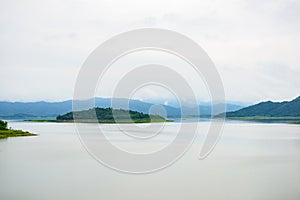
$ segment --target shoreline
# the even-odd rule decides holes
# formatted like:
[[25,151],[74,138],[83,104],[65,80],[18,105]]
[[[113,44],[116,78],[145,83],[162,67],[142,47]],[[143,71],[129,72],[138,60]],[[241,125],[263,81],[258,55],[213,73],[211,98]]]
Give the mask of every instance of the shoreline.
[[34,134],[27,131],[18,130],[8,129],[6,130],[0,130],[0,139],[11,137],[16,137],[31,136],[38,136],[38,134]]
[[26,122],[37,122],[54,123],[95,123],[108,124],[112,124],[129,123],[154,123],[169,122],[173,122],[173,120],[164,120],[158,119],[150,120],[146,119],[124,120],[120,120],[116,121],[112,120],[74,120],[46,120],[40,119],[42,120],[23,120]]
[[226,120],[241,121],[255,122],[268,123],[277,123],[294,124],[300,124],[300,117],[296,117],[286,116],[278,117],[260,116],[249,116],[245,117],[225,117]]

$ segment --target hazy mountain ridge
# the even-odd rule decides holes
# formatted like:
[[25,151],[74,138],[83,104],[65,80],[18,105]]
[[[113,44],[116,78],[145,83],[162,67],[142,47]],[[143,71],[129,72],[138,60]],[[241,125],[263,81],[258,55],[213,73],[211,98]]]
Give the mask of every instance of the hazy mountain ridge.
[[291,101],[276,102],[268,101],[259,103],[233,112],[227,112],[226,115],[228,117],[249,117],[256,116],[277,117],[300,117],[300,96]]
[[[54,118],[58,115],[64,114],[72,111],[72,100],[66,100],[68,101],[56,102],[47,102],[43,101],[37,102],[12,102],[0,101],[0,118],[10,119],[14,119],[47,118]],[[117,99],[113,99],[113,106],[111,102],[112,100],[111,98],[101,98],[97,97],[95,100],[95,107],[99,107],[105,108],[112,107],[116,109],[128,109],[127,104],[129,100],[121,98]],[[149,114],[149,109],[156,104],[144,102],[139,100],[130,100],[129,103],[129,109],[134,111],[141,112]],[[167,117],[181,117],[181,109],[176,107],[165,105],[161,105],[166,111]],[[211,115],[211,106],[207,105],[200,105],[198,109],[200,110],[201,115]],[[230,111],[237,110],[243,106],[232,104],[227,104],[227,110]],[[193,115],[197,114],[197,108],[185,107],[187,111],[186,115]],[[90,103],[85,104],[83,101],[81,108],[76,111],[89,109],[93,107]]]

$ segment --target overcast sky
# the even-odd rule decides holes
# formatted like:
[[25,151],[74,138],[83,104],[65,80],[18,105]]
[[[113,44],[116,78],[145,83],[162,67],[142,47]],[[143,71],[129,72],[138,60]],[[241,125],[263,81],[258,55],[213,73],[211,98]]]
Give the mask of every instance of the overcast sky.
[[134,29],[148,27],[171,29],[186,35],[198,43],[208,54],[214,62],[222,78],[227,100],[247,102],[256,102],[269,99],[274,101],[291,100],[300,94],[300,0],[197,0],[193,1],[155,0],[148,1],[138,0],[97,0],[93,1],[73,0],[50,0],[46,1],[36,0],[0,0],[0,65],[1,71],[0,86],[0,100],[19,101],[58,101],[72,98],[74,84],[81,65],[90,53],[100,44],[116,34]]

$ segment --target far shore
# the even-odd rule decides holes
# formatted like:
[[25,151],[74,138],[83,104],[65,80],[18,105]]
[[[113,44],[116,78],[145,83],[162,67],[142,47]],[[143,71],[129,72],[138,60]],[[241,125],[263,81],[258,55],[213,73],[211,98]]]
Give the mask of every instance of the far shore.
[[[300,117],[288,116],[275,117],[269,116],[248,116],[246,117],[226,117],[227,120],[245,121],[255,122],[272,123],[279,123],[296,124],[300,124]],[[216,118],[218,118],[217,116]]]
[[105,123],[109,124],[122,123],[151,123],[168,122],[173,122],[173,120],[154,119],[152,120],[147,119],[143,119],[125,120],[116,120],[118,121],[110,120],[89,120],[91,119],[83,120],[46,120],[40,119],[38,120],[25,120],[23,121],[32,122],[44,122],[61,123]]

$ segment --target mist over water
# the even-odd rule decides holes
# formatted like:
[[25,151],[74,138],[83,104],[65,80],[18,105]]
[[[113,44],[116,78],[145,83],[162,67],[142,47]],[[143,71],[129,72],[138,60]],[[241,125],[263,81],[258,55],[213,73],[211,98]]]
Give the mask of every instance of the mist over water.
[[[273,199],[300,199],[300,126],[286,124],[234,123],[226,122],[221,139],[212,153],[205,160],[199,160],[198,158],[202,143],[209,126],[209,121],[194,122],[190,121],[184,123],[199,123],[199,132],[195,142],[182,158],[169,167],[154,173],[139,175],[132,175],[118,172],[110,169],[100,164],[89,155],[82,145],[75,130],[75,125],[68,123],[44,123],[12,122],[8,124],[15,129],[27,130],[41,135],[34,137],[25,137],[11,138],[0,140],[0,199],[50,200],[57,199],[75,200],[112,199],[171,199],[175,200],[188,199]],[[121,148],[133,152],[142,150],[146,152],[161,148],[170,143],[175,136],[179,123],[165,123],[165,131],[160,135],[152,140],[134,140],[123,136],[116,124],[99,125],[104,129],[108,130],[110,141]],[[85,124],[87,129],[98,124]],[[138,126],[147,126],[147,124],[142,124]],[[146,130],[143,134],[147,134]]]

